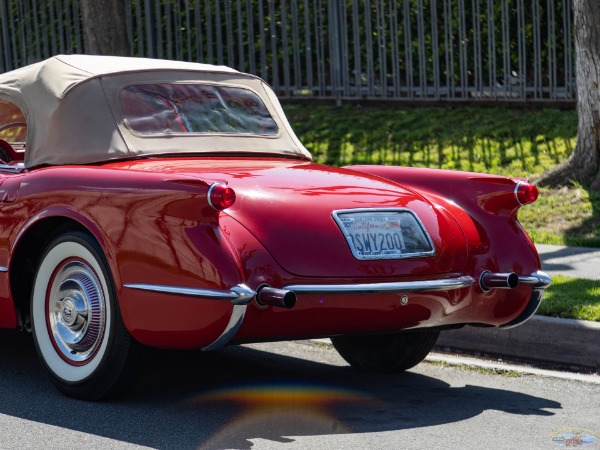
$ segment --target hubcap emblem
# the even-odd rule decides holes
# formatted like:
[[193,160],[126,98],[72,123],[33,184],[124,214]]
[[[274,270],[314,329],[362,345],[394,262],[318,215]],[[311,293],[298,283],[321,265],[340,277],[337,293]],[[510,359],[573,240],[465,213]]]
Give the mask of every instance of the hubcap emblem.
[[65,324],[69,326],[73,324],[76,318],[74,302],[69,298],[63,299],[62,310],[62,318]]

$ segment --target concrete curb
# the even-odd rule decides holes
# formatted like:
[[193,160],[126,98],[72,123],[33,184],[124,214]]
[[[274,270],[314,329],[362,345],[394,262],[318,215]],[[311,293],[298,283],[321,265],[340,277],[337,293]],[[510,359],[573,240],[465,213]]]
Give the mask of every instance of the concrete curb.
[[518,327],[506,330],[494,328],[482,328],[467,326],[461,329],[442,332],[436,344],[437,349],[446,350],[458,350],[462,352],[500,356],[517,360],[525,360],[540,361],[574,369],[580,368],[600,372],[600,323],[596,322],[538,316],[533,316],[529,321]]

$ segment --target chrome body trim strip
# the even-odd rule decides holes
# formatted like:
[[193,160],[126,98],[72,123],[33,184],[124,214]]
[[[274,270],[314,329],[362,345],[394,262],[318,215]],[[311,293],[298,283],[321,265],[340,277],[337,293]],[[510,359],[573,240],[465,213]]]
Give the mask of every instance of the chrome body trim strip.
[[343,284],[319,285],[290,285],[283,288],[294,292],[298,294],[359,294],[382,293],[404,293],[428,291],[444,291],[464,288],[470,286],[475,283],[475,278],[468,276],[462,276],[458,277],[436,280],[401,282],[374,283],[356,284],[351,285]]
[[11,164],[0,164],[0,170],[5,171],[19,173],[25,170],[25,164],[23,163],[18,163],[13,165]]
[[0,272],[8,272],[9,268],[8,270],[8,267],[0,266]]
[[198,288],[189,288],[174,286],[159,285],[136,283],[130,283],[123,285],[127,288],[161,293],[199,298],[213,300],[222,300],[229,301],[235,305],[244,305],[250,302],[257,293],[244,284],[239,284],[227,290],[222,290]]
[[235,335],[241,326],[244,318],[247,307],[247,304],[238,305],[233,306],[233,310],[228,324],[220,336],[210,344],[202,348],[202,351],[210,351],[218,349],[227,344]]

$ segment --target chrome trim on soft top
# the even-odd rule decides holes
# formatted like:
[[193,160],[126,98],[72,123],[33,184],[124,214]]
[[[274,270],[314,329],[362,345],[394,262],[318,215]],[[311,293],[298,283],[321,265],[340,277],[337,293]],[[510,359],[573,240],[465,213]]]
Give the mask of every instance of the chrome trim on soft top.
[[179,295],[214,300],[228,300],[235,305],[244,305],[250,302],[256,294],[254,291],[244,284],[239,284],[227,290],[223,290],[200,288],[190,288],[174,286],[158,285],[138,283],[132,283],[123,285],[128,288],[175,295]]
[[442,291],[458,289],[468,287],[475,283],[475,278],[468,276],[458,277],[434,280],[403,282],[369,283],[347,285],[349,284],[309,285],[290,285],[283,288],[301,294],[358,294],[381,293],[403,293],[429,291]]

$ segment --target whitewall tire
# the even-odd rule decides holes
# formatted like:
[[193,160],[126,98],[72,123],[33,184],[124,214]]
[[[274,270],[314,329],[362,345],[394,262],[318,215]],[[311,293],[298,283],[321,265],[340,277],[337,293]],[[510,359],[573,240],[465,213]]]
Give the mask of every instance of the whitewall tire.
[[37,352],[57,388],[66,395],[87,400],[96,400],[121,394],[134,384],[141,365],[141,346],[131,338],[122,321],[111,275],[100,247],[92,237],[85,233],[77,231],[71,231],[59,235],[50,242],[40,261],[34,282],[31,303],[32,328]]

